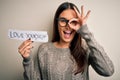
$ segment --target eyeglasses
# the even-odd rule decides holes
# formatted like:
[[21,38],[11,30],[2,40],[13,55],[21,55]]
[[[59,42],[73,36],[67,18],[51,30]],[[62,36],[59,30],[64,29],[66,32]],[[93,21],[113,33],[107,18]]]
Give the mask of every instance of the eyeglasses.
[[64,18],[57,18],[58,22],[58,24],[62,27],[67,27],[68,23],[69,25],[70,26],[75,26],[79,24],[78,20],[79,19],[75,18],[68,20]]

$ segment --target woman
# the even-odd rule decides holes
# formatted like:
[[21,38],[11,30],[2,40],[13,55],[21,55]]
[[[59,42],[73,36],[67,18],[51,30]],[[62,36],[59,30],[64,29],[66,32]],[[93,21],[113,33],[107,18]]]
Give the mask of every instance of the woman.
[[91,65],[97,73],[103,76],[110,76],[113,74],[114,70],[113,64],[103,49],[95,40],[93,36],[89,30],[86,24],[86,22],[90,14],[90,12],[89,10],[85,16],[84,11],[83,5],[81,8],[81,13],[79,13],[78,9],[73,3],[65,2],[60,5],[57,10],[54,19],[54,24],[53,37],[52,42],[41,44],[38,50],[38,53],[36,58],[37,60],[32,59],[30,55],[30,50],[32,47],[32,41],[29,39],[23,42],[20,46],[18,50],[19,52],[22,56],[24,60],[23,61],[23,65],[25,70],[24,75],[25,80],[89,80],[89,76],[88,71],[89,65]]

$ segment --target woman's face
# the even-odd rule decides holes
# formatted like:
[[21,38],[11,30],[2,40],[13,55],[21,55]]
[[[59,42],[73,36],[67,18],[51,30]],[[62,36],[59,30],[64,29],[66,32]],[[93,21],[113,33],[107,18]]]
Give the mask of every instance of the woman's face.
[[[60,19],[62,20],[58,20],[58,29],[60,37],[60,41],[67,43],[70,43],[73,39],[76,32],[72,29],[69,27],[72,26],[68,24],[68,21],[74,18],[77,18],[77,16],[74,10],[70,9],[67,9],[65,10],[60,14],[59,19]],[[65,21],[66,21],[66,22],[65,23]],[[66,24],[66,25],[65,26],[65,24]]]

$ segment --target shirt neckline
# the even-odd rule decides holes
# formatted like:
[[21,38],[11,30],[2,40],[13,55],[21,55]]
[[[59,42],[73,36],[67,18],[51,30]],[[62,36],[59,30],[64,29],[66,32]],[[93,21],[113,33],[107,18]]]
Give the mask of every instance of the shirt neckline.
[[57,50],[61,50],[64,51],[62,50],[67,51],[70,49],[68,48],[58,48],[55,46],[53,42],[51,42],[52,47]]

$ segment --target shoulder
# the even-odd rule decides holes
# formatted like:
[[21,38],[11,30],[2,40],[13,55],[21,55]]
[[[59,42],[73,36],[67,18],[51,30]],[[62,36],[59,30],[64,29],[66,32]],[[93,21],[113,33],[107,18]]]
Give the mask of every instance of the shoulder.
[[39,47],[39,50],[46,50],[51,46],[51,42],[46,42],[48,43],[41,43]]
[[50,42],[46,42],[48,43],[41,43],[39,46],[37,54],[39,57],[44,57],[49,51],[48,46],[49,48]]

